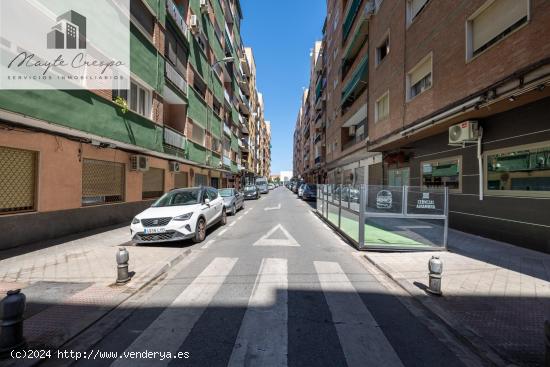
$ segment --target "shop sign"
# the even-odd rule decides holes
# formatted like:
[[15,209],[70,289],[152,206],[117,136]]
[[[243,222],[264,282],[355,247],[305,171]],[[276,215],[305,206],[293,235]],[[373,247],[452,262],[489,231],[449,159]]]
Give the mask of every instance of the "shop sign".
[[382,190],[377,193],[376,201],[376,205],[377,209],[391,209],[392,207],[392,195],[391,191],[387,190]]
[[417,200],[417,203],[416,208],[419,209],[436,209],[435,202],[436,201],[430,198],[430,193],[422,193],[422,198]]

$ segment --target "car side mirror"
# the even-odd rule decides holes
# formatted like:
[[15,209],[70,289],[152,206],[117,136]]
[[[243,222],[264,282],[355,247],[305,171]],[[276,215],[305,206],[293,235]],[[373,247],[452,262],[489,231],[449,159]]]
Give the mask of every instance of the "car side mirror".
[[205,197],[204,202],[207,206],[208,205],[210,204],[210,199],[206,198]]

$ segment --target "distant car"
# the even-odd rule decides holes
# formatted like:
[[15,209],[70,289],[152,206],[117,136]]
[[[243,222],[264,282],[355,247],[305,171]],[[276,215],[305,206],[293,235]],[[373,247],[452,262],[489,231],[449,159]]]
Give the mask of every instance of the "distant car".
[[275,185],[271,183],[269,184],[268,185],[268,190],[272,190],[275,189]]
[[316,200],[317,198],[317,186],[314,184],[306,184],[303,191],[302,195],[302,199],[306,201],[311,200]]
[[257,178],[255,183],[258,188],[260,192],[260,194],[268,194],[269,192],[268,183],[266,178],[264,177],[259,177],[261,178]]
[[306,185],[307,184],[303,183],[299,186],[297,194],[300,199],[303,195],[304,190]]
[[223,199],[226,212],[232,215],[236,215],[237,211],[244,208],[244,195],[237,190],[233,188],[226,188],[218,190],[219,194]]
[[259,199],[260,197],[260,192],[256,185],[248,185],[246,186],[245,186],[243,194],[245,200],[252,199]]
[[175,189],[165,194],[160,198],[149,208],[139,214],[133,219],[130,227],[132,239],[135,243],[143,243],[166,242],[190,239],[197,243],[205,240],[207,228],[218,223],[224,226],[227,222],[226,211],[223,200],[216,189],[211,187],[194,187],[196,188]]

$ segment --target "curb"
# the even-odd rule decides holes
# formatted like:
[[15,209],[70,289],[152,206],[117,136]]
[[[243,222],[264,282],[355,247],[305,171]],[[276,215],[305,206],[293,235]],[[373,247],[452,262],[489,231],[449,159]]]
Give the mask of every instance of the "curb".
[[[131,302],[131,298],[135,296],[143,290],[155,282],[170,269],[175,266],[192,253],[192,249],[187,249],[173,259],[164,263],[152,276],[148,277],[146,273],[140,277],[147,280],[133,289],[128,283],[128,287],[124,292],[127,296],[122,298],[118,303],[104,312],[104,314],[91,323],[84,327],[74,335],[70,337],[66,340],[60,343],[58,347],[50,349],[53,355],[55,351],[65,349],[67,345],[75,341],[84,333],[89,330],[95,325],[97,325],[111,316],[113,312],[119,310],[119,306],[126,302]],[[8,367],[15,366],[31,367],[39,365],[43,363],[48,364],[48,362],[61,365],[71,365],[77,361],[71,360],[67,360],[65,364],[63,360],[35,359],[28,359],[25,361],[14,359],[8,359],[4,361],[0,360],[0,365],[4,365]],[[131,315],[135,308],[128,308],[121,313],[117,318],[116,314],[111,321],[102,326],[104,331],[110,332]],[[102,333],[94,338],[88,338],[87,345],[92,346],[101,340],[105,333]],[[72,346],[67,350],[76,350],[77,346]]]
[[402,289],[426,311],[433,315],[437,320],[441,321],[454,336],[469,347],[479,357],[495,366],[504,367],[517,366],[514,363],[509,361],[492,347],[485,342],[479,335],[436,304],[432,297],[414,288],[406,281],[401,280],[395,277],[383,266],[371,259],[368,255],[364,254],[359,258],[363,258],[382,272],[385,276]]

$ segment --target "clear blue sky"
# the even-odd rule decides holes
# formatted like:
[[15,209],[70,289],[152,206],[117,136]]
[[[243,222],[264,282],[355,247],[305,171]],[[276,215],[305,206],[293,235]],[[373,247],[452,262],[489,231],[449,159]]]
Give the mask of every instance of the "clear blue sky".
[[316,40],[322,40],[322,27],[326,13],[326,0],[241,0],[243,18],[241,32],[245,46],[252,47],[256,61],[258,90],[264,95],[266,121],[270,119],[272,128],[272,160],[271,169],[272,175],[292,168],[292,154],[293,132],[302,93],[302,88],[308,86],[309,80],[310,52]]

